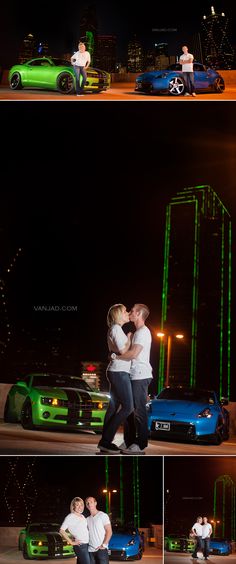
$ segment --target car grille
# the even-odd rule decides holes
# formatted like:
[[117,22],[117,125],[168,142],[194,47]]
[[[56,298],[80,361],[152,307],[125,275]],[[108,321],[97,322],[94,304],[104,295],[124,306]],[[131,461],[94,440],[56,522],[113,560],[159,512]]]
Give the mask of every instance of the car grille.
[[187,422],[170,422],[170,430],[168,431],[158,430],[158,432],[155,428],[155,421],[152,422],[151,430],[158,434],[160,434],[166,437],[167,439],[168,435],[176,436],[181,435],[182,437],[191,438],[195,438],[196,433],[194,425],[186,423]]
[[91,417],[88,413],[87,417],[83,415],[81,417],[80,412],[70,413],[70,417],[69,419],[67,415],[57,414],[54,419],[59,421],[66,421],[69,423],[73,424],[77,424],[77,422],[84,423],[102,423],[102,422],[101,418],[97,417]]
[[138,82],[137,85],[137,90],[149,92],[152,91],[153,87],[151,82]]
[[111,553],[110,558],[115,559],[119,558],[124,559],[126,558],[126,554],[124,550],[111,550]]

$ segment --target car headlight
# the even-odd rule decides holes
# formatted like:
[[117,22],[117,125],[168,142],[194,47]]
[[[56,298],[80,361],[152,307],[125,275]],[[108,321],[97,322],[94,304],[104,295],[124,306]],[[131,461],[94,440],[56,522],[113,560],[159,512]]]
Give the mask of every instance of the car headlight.
[[42,541],[38,540],[40,541],[31,541],[31,544],[34,546],[46,546],[48,545],[47,541]]
[[61,400],[57,398],[47,397],[41,397],[41,403],[44,405],[46,405],[54,407],[58,407],[64,404],[65,403],[64,400]]
[[108,404],[107,402],[103,402],[101,401],[96,404],[96,405],[98,409],[106,409],[108,405]]
[[210,412],[212,411],[208,408],[207,408],[203,410],[198,414],[199,419],[200,418],[210,418],[214,415]]
[[130,546],[135,544],[135,540],[134,539],[130,540],[127,544],[127,546]]
[[152,407],[151,402],[150,402],[146,404],[146,408],[147,412],[151,413],[152,411]]

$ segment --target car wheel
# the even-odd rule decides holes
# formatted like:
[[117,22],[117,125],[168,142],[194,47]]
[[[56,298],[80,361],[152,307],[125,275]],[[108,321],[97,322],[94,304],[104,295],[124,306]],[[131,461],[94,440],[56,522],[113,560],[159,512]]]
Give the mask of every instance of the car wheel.
[[16,423],[17,421],[17,420],[10,412],[9,398],[7,396],[7,398],[4,410],[4,422],[9,423]]
[[185,85],[184,81],[181,77],[177,76],[171,79],[169,83],[168,90],[169,94],[177,96],[183,94],[185,90]]
[[22,89],[21,78],[20,73],[16,72],[11,76],[10,83],[10,88],[14,90],[21,89]]
[[222,429],[222,421],[220,420],[218,420],[215,432],[213,436],[213,444],[219,445],[221,444],[223,440]]
[[70,73],[66,72],[63,72],[58,76],[57,81],[57,90],[62,93],[64,94],[68,94],[74,90],[74,82],[73,77]]
[[218,77],[214,82],[213,87],[215,92],[219,93],[223,93],[225,86],[224,81],[222,77]]
[[27,549],[27,545],[28,544],[24,543],[23,548],[23,555],[24,559],[30,559],[28,553]]
[[30,430],[34,429],[34,426],[32,416],[32,408],[31,401],[28,399],[27,399],[24,404],[22,408],[21,415],[21,423],[23,428],[26,429]]

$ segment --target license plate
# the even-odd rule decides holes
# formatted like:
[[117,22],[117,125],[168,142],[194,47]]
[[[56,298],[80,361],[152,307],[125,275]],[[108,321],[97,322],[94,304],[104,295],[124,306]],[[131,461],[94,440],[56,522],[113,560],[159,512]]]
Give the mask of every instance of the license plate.
[[170,423],[168,422],[162,422],[156,421],[155,424],[155,429],[157,430],[170,431]]

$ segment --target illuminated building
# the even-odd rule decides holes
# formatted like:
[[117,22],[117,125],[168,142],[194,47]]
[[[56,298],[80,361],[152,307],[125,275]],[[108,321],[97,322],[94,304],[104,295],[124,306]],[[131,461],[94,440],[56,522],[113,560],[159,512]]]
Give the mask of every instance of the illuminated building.
[[215,481],[214,486],[214,506],[213,513],[214,517],[212,522],[213,532],[213,536],[231,539],[235,539],[236,529],[236,517],[235,512],[236,508],[235,497],[235,484],[230,476],[226,475],[223,475],[218,477]]
[[128,72],[134,72],[132,73],[142,72],[144,69],[144,57],[143,48],[140,42],[135,38],[133,40],[129,41],[128,48]]
[[34,508],[37,503],[38,496],[38,492],[35,481],[35,468],[36,460],[33,456],[27,463],[21,464],[21,457],[7,458],[1,470],[1,481],[3,486],[2,490],[1,509],[1,525],[21,526],[30,522]]
[[[162,329],[164,333],[179,332],[185,334],[180,346],[173,338],[171,362],[169,368],[169,382],[186,384],[203,388],[207,387],[218,391],[220,395],[230,397],[230,369],[231,293],[231,222],[229,214],[222,202],[210,186],[198,186],[185,189],[172,198],[166,209],[166,220],[162,304]],[[164,386],[167,359],[166,344],[163,339],[160,346],[159,389]]]
[[117,40],[116,36],[112,35],[98,35],[97,38],[95,58],[95,66],[99,68],[108,72],[115,72],[116,68],[116,56]]
[[229,20],[224,13],[216,13],[214,8],[212,5],[210,15],[206,16],[206,15],[203,16],[201,33],[204,64],[217,69],[231,69],[234,57],[234,51],[231,45],[228,30],[229,24]]
[[37,43],[34,37],[30,32],[25,38],[24,37],[23,43],[20,49],[18,60],[19,60],[19,63],[23,63],[28,60],[37,56],[38,56],[37,49]]

